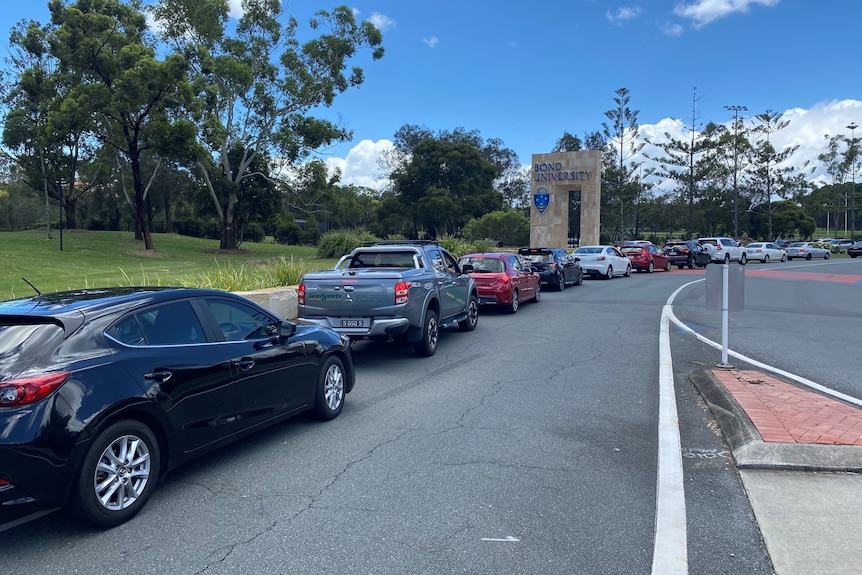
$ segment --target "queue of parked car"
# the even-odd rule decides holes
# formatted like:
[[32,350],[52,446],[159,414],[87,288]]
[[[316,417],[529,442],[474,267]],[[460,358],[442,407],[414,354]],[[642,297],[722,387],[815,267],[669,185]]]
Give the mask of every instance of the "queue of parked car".
[[[622,245],[584,245],[572,250],[538,247],[467,254],[458,259],[438,245],[401,243],[359,248],[342,258],[334,270],[312,274],[317,283],[303,280],[298,291],[300,318],[290,322],[242,296],[217,290],[154,287],[95,289],[33,295],[0,304],[0,524],[35,511],[68,506],[78,520],[97,527],[112,527],[131,519],[146,503],[159,480],[173,468],[267,426],[306,411],[325,421],[339,416],[356,379],[350,341],[360,337],[412,342],[419,355],[433,355],[441,328],[457,324],[463,332],[476,329],[479,308],[497,306],[514,315],[524,302],[540,302],[543,286],[559,291],[582,284],[585,276],[608,279],[663,270],[703,267],[711,263],[830,258],[831,249],[817,242],[752,242],[743,247],[732,238],[718,237],[668,241],[663,249],[648,241],[626,242]],[[392,310],[380,318],[344,314],[360,306],[363,296],[376,309]],[[340,310],[315,318],[311,310],[326,303],[342,305]],[[844,248],[852,259],[862,254],[862,241]],[[439,293],[419,292],[431,285],[442,286]],[[412,304],[416,314],[403,313]]]

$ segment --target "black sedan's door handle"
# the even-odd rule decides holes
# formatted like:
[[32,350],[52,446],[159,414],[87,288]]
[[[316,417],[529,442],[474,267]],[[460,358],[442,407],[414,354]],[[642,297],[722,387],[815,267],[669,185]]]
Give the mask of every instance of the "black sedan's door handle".
[[172,372],[169,370],[158,369],[144,374],[145,379],[154,381],[158,383],[163,383],[169,380],[172,376]]
[[254,366],[255,362],[254,360],[250,358],[239,360],[235,360],[231,362],[234,366],[238,367],[241,371],[248,371]]

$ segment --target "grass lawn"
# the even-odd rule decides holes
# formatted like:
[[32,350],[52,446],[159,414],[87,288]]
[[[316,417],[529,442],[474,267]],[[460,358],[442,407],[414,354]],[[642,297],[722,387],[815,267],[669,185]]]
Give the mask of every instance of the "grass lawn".
[[134,240],[134,234],[129,232],[67,230],[63,231],[63,251],[60,251],[59,230],[54,230],[52,239],[48,239],[46,230],[42,229],[19,232],[0,232],[0,301],[30,295],[34,292],[21,278],[26,278],[43,293],[89,287],[148,285],[182,285],[206,283],[207,278],[223,276],[226,270],[236,271],[254,269],[280,259],[295,259],[304,271],[332,268],[336,260],[317,259],[315,247],[244,242],[236,252],[219,253],[217,241],[170,234],[153,234],[154,250],[145,250],[143,242]]

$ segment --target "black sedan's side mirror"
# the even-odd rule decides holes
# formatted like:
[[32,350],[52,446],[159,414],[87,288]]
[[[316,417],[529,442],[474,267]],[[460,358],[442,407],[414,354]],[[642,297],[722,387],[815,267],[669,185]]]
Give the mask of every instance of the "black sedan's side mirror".
[[281,320],[279,323],[279,339],[286,340],[291,337],[296,333],[296,324],[290,321],[286,320]]

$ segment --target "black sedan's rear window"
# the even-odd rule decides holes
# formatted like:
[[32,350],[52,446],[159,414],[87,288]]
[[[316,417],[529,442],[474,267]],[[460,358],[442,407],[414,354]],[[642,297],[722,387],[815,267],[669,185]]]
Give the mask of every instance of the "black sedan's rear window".
[[62,338],[64,333],[62,328],[56,324],[36,323],[20,323],[0,320],[0,361],[18,361],[36,358],[46,353],[50,353]]

